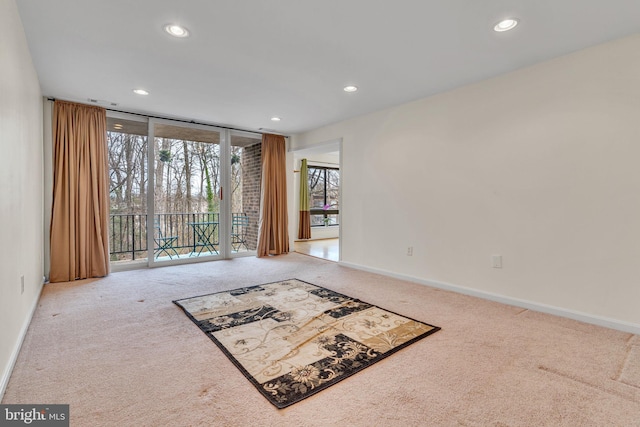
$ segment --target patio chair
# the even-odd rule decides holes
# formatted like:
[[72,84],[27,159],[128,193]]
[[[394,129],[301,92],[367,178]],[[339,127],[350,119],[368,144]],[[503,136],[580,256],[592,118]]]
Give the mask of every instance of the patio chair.
[[169,256],[170,260],[173,256],[180,257],[174,246],[178,239],[178,236],[164,236],[161,229],[159,221],[155,219],[154,224],[154,240],[156,248],[154,253],[154,257],[157,258],[163,253]]
[[246,232],[249,225],[249,217],[244,214],[233,216],[232,220],[231,239],[231,244],[233,251],[238,252],[243,245],[247,251],[248,249],[246,239]]

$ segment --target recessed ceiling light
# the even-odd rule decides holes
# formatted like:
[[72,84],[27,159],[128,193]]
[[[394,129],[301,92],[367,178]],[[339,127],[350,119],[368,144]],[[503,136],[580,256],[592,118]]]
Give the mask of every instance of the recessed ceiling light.
[[149,95],[149,92],[143,89],[134,89],[133,92],[139,95]]
[[503,32],[508,31],[514,28],[518,25],[518,20],[514,18],[509,18],[501,21],[494,25],[494,31],[499,32]]
[[346,92],[356,92],[358,89],[358,87],[351,85],[347,86],[346,86],[342,89]]
[[169,34],[172,36],[180,38],[188,37],[189,35],[189,31],[185,28],[181,26],[174,24],[168,24],[164,26],[164,30]]
[[277,122],[281,121],[281,118],[279,117],[274,117],[276,116],[272,117],[271,116],[271,121]]

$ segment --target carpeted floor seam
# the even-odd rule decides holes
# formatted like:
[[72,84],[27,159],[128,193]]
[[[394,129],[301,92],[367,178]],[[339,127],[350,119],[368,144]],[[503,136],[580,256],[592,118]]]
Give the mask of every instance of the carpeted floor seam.
[[619,366],[617,373],[617,375],[613,378],[612,379],[616,381],[621,381],[622,376],[625,369],[625,367],[629,360],[631,356],[631,354],[632,346],[628,345],[627,346],[625,356],[622,362]]
[[[608,389],[604,387],[590,382],[577,376],[573,375],[551,368],[540,365],[538,369],[543,372],[555,375],[555,376],[570,380],[581,384],[605,393],[613,395],[635,403],[640,403],[640,401],[633,397],[629,396],[622,392],[615,390]],[[621,384],[628,385],[619,381],[611,380],[617,384]]]

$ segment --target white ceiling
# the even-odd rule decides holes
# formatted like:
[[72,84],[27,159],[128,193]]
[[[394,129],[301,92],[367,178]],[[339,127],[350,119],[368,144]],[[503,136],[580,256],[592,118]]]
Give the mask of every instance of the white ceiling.
[[[267,128],[288,135],[459,87],[593,45],[640,31],[640,0],[207,0],[16,0],[44,95],[83,102],[90,98],[118,103],[116,109],[205,122],[253,130]],[[191,30],[191,38],[174,39],[161,30],[165,23],[178,23]],[[519,17],[520,25],[510,32],[496,34],[491,27],[504,17]],[[341,89],[350,83],[361,89],[349,95]],[[133,88],[144,88],[152,94],[145,97],[133,94]],[[283,117],[280,123],[269,121],[272,116]]]

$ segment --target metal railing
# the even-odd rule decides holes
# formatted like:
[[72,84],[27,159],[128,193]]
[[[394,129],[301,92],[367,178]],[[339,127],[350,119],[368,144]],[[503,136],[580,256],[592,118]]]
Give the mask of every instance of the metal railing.
[[109,221],[110,257],[111,261],[115,261],[123,259],[128,259],[129,257],[124,255],[131,253],[132,259],[141,258],[145,258],[147,249],[146,214],[111,214]]
[[[147,214],[111,214],[109,221],[110,249],[110,261],[133,260],[147,258],[148,247],[147,242]],[[173,236],[177,238],[171,245],[180,255],[195,252],[200,243],[191,223],[214,222],[219,222],[219,213],[163,213],[154,215],[154,227],[152,231],[157,234],[153,237],[165,237]],[[219,245],[219,228],[216,228],[211,237],[211,243],[215,246]],[[232,224],[236,223],[235,218],[245,215],[241,213],[232,213]]]

